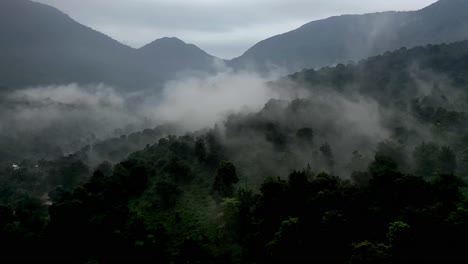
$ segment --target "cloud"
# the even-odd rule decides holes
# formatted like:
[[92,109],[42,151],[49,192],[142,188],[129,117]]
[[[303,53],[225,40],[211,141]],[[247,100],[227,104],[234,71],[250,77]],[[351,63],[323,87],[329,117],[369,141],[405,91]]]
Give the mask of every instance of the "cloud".
[[18,101],[22,100],[28,102],[42,103],[68,105],[79,106],[98,107],[101,105],[106,105],[111,107],[120,108],[124,106],[124,100],[114,92],[112,88],[102,85],[86,88],[82,88],[75,84],[71,84],[64,86],[58,86],[36,87],[17,91],[9,95],[9,99]]
[[100,0],[36,0],[36,1],[52,5],[64,11],[80,22],[103,32],[127,44],[138,47],[165,36],[176,36],[188,42],[196,44],[210,53],[225,58],[240,56],[244,51],[257,42],[271,36],[295,29],[301,25],[314,20],[347,13],[362,13],[392,10],[415,10],[435,2],[435,0],[396,0],[392,1],[382,0],[361,0],[357,5],[355,0],[259,0],[253,1],[243,0]]
[[103,85],[84,87],[73,84],[61,86],[36,87],[15,91],[2,97],[2,101],[0,105],[0,134],[3,139],[10,138],[26,144],[46,143],[47,145],[60,147],[65,152],[74,152],[84,145],[98,139],[117,135],[113,134],[116,129],[122,129],[128,132],[145,128],[149,125],[146,118],[128,106],[125,97],[115,92],[112,88]]
[[9,146],[9,142],[20,142],[31,147],[38,143],[59,148],[64,153],[71,153],[78,150],[85,145],[101,140],[169,123],[178,125],[181,129],[180,133],[211,127],[233,111],[257,111],[271,98],[281,96],[267,85],[267,81],[275,79],[278,75],[272,75],[268,78],[245,72],[236,73],[221,66],[219,73],[207,76],[191,77],[186,76],[167,83],[163,91],[149,91],[138,93],[121,93],[106,85],[81,86],[76,84],[27,88],[3,94],[0,99],[0,147],[3,143]]
[[186,129],[195,130],[213,126],[217,122],[222,121],[230,112],[249,111],[258,111],[269,99],[274,98],[284,97],[284,93],[280,94],[267,84],[268,81],[276,79],[279,75],[277,74],[272,74],[268,77],[262,77],[255,73],[241,72],[234,72],[229,69],[224,69],[213,75],[201,77],[190,77],[172,81],[166,84],[159,99],[161,103],[155,106],[147,101],[145,111],[146,115],[151,116],[157,120],[162,121],[176,122],[182,124]]

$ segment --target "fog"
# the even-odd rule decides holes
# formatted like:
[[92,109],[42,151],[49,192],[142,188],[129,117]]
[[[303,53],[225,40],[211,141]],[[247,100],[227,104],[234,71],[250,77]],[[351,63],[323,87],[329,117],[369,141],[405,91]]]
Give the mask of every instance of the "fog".
[[[180,134],[212,127],[216,124],[223,125],[230,115],[246,115],[260,111],[270,99],[280,99],[289,102],[295,99],[310,97],[313,107],[306,114],[295,121],[317,127],[329,127],[331,121],[354,133],[366,138],[372,138],[374,143],[385,138],[388,134],[380,124],[379,106],[369,99],[353,97],[347,98],[336,93],[322,92],[312,94],[304,89],[287,85],[277,86],[271,85],[271,81],[278,80],[283,72],[279,71],[265,75],[260,75],[253,72],[235,71],[222,66],[217,74],[194,77],[188,76],[166,83],[162,91],[124,93],[104,84],[84,86],[73,84],[58,86],[34,87],[18,90],[2,95],[0,132],[4,149],[8,149],[11,142],[20,142],[20,147],[11,158],[52,158],[59,154],[64,155],[76,152],[85,145],[92,144],[111,137],[115,137],[168,123],[178,125]],[[41,146],[42,151],[38,153],[33,151]],[[284,119],[284,125],[293,121]],[[280,121],[281,116],[271,116]]]
[[201,78],[191,77],[169,82],[165,86],[160,96],[161,103],[158,105],[153,105],[150,100],[145,102],[145,113],[156,118],[160,121],[180,122],[187,130],[195,130],[213,126],[217,122],[223,120],[229,113],[242,111],[245,112],[257,111],[271,98],[281,98],[286,99],[287,95],[281,94],[268,85],[268,81],[277,79],[280,76],[276,74],[270,74],[267,78],[252,72],[234,72],[226,68],[225,70],[214,75]]
[[[155,144],[164,133],[180,135],[188,134],[199,135],[208,129],[216,128],[231,160],[238,164],[249,184],[258,185],[268,176],[286,175],[293,170],[299,170],[309,165],[317,172],[327,171],[346,178],[356,169],[365,170],[378,149],[379,143],[395,140],[395,129],[404,128],[411,134],[405,150],[405,157],[410,157],[414,147],[424,141],[445,144],[446,138],[433,138],[433,131],[407,113],[406,109],[384,104],[377,98],[385,98],[385,92],[375,90],[377,96],[361,93],[351,81],[348,87],[339,92],[336,87],[319,84],[306,88],[303,83],[282,78],[284,71],[277,71],[261,75],[251,71],[235,71],[223,65],[217,65],[218,71],[213,74],[180,76],[175,80],[167,82],[162,90],[122,92],[104,84],[84,86],[73,84],[58,86],[34,87],[13,91],[2,95],[0,133],[4,159],[17,162],[23,159],[51,159],[76,152],[88,145],[93,145],[110,138],[119,138],[123,135],[168,124],[175,125],[176,129],[162,130],[145,135],[144,142],[123,142],[116,162],[132,152],[142,149],[146,144]],[[415,64],[408,72],[414,86],[404,104],[409,104],[412,97],[426,97],[426,101],[436,100],[433,105],[440,105],[440,97],[456,103],[457,93],[448,85],[447,77],[423,70]],[[88,157],[91,165],[110,158],[108,144]],[[304,143],[296,135],[302,129],[312,129],[314,139]],[[333,153],[333,167],[329,165],[320,149],[325,144],[329,145]],[[438,89],[439,85],[447,88],[443,96]],[[355,156],[360,156],[361,160],[356,164]],[[130,146],[127,153],[124,148]]]
[[[65,154],[72,153],[84,146],[106,138],[118,136],[168,123],[178,123],[184,131],[192,131],[209,127],[220,121],[231,112],[259,110],[270,98],[280,98],[279,94],[267,85],[268,81],[276,79],[280,76],[274,73],[267,77],[245,72],[235,73],[227,68],[213,75],[195,77],[187,76],[167,83],[161,91],[139,93],[137,88],[134,92],[124,93],[104,84],[83,86],[75,84],[27,88],[1,94],[0,133],[3,147],[10,144],[11,140],[20,142],[25,145],[35,142],[50,146]],[[19,157],[30,157],[25,153],[17,153]],[[51,158],[46,154],[35,158]],[[29,147],[25,146],[25,152],[30,151]]]
[[[42,151],[35,153],[36,158],[49,158],[60,153],[65,154],[75,152],[85,145],[113,135],[119,129],[125,133],[151,126],[153,122],[128,107],[125,96],[119,94],[113,89],[104,85],[82,87],[75,84],[60,86],[35,87],[14,91],[2,96],[1,112],[0,116],[1,120],[0,133],[3,140],[2,145],[5,149],[11,142],[17,145],[15,154],[21,157],[30,157],[32,148],[47,147]],[[53,148],[54,155],[46,155]]]

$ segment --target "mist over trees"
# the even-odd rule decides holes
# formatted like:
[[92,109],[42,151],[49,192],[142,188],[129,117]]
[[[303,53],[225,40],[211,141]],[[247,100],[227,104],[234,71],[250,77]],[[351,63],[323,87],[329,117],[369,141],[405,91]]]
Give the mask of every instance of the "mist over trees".
[[331,261],[341,263],[466,260],[466,206],[467,130],[468,76],[463,72],[468,43],[462,42],[446,45],[434,45],[394,51],[353,64],[304,71],[270,83],[272,91],[287,89],[289,94],[308,94],[294,99],[271,99],[258,111],[232,113],[210,129],[179,133],[180,128],[165,126],[94,143],[71,155],[55,160],[26,160],[20,163],[4,162],[1,168],[2,259],[18,259],[17,251],[27,247],[29,254],[21,260],[57,258],[66,261],[106,263],[125,260],[173,262],[244,263],[283,261]]
[[[95,32],[90,32],[57,10],[24,0],[5,0],[0,5],[46,13],[38,21],[47,25],[57,23],[48,33],[71,27],[70,36],[97,41],[100,45],[84,45],[83,52],[89,56],[89,48],[105,49],[96,59],[96,68],[108,56],[113,57],[112,77],[91,67],[89,75],[75,66],[88,68],[85,57],[75,60],[60,53],[69,49],[68,42],[58,43],[60,59],[71,60],[77,84],[40,85],[56,78],[43,72],[25,77],[24,82],[37,81],[37,87],[20,88],[15,86],[0,88],[0,262],[116,263],[120,262],[179,263],[264,263],[285,262],[382,263],[419,262],[468,262],[468,210],[468,41],[416,46],[430,40],[417,38],[421,36],[447,37],[446,42],[462,37],[465,23],[438,33],[439,25],[449,25],[465,18],[465,0],[443,0],[420,11],[339,17],[311,23],[298,31],[326,23],[351,20],[358,19],[363,26],[381,27],[381,19],[394,26],[374,37],[380,40],[368,51],[382,54],[358,61],[315,69],[311,63],[331,64],[348,56],[329,56],[322,62],[303,55],[300,60],[287,52],[274,54],[311,68],[286,76],[274,72],[268,76],[247,70],[233,69],[225,65],[215,65],[204,73],[189,74],[167,82],[156,91],[146,90],[125,91],[104,84],[82,85],[95,77],[110,85],[118,77],[138,87],[140,79],[127,78],[120,67],[134,66],[133,55],[145,61],[143,68],[163,67],[175,77],[179,67],[190,69],[213,58],[202,51],[175,39],[162,39],[136,51]],[[20,30],[32,26],[25,20],[10,32],[36,37]],[[63,77],[59,62],[44,70]],[[18,19],[0,8],[0,20]],[[406,48],[398,41],[389,41],[397,35],[409,43]],[[247,55],[267,44],[272,40],[257,45]],[[403,30],[396,30],[398,22],[404,23]],[[368,53],[361,53],[352,58],[367,57]],[[172,52],[179,53],[181,60],[171,56]],[[412,36],[411,32],[419,29],[421,34]],[[12,65],[11,72],[16,72],[18,65]],[[122,58],[118,49],[129,56]],[[347,43],[338,39],[335,45]],[[104,48],[110,43],[115,49]]]

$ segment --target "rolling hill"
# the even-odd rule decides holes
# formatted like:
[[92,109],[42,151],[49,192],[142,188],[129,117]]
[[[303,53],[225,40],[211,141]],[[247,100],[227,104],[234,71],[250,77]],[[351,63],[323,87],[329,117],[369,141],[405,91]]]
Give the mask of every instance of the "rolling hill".
[[124,45],[109,37],[88,27],[81,25],[62,12],[50,6],[25,0],[1,0],[0,5],[0,35],[2,39],[0,43],[0,86],[20,87],[53,84],[64,84],[74,82],[82,84],[103,83],[124,88],[144,88],[155,86],[172,77],[179,71],[207,69],[214,58],[192,45],[187,44],[177,39],[164,39],[158,40],[138,50]]
[[230,63],[237,68],[248,67],[263,70],[278,67],[285,69],[291,72],[299,71],[305,68],[316,68],[358,60],[403,47],[407,48],[429,44],[449,43],[468,39],[468,1],[462,0],[441,0],[419,11],[403,12],[388,12],[359,15],[345,15],[333,17],[308,23],[293,31],[278,35],[260,42],[251,48],[241,56],[235,59]]

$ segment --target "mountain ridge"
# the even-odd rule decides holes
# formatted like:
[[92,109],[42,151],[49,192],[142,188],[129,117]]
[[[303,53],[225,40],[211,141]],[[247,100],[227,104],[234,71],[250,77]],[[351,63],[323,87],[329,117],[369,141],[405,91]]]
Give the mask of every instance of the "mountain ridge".
[[318,68],[348,61],[354,61],[362,59],[405,46],[410,47],[421,45],[460,41],[468,39],[468,13],[463,11],[468,9],[468,1],[452,0],[443,0],[416,11],[390,11],[357,15],[347,14],[309,22],[294,30],[274,36],[259,42],[253,46],[242,55],[232,60],[230,64],[237,69],[247,66],[263,71],[268,70],[273,65],[294,72],[309,68]]
[[[26,0],[3,0],[0,4],[0,33],[6,41],[0,42],[0,58],[4,64],[0,66],[0,86],[20,87],[69,83],[74,82],[81,84],[103,83],[125,89],[161,88],[165,82],[172,79],[185,72],[216,72],[213,62],[220,59],[209,54],[195,45],[186,43],[178,38],[165,38],[157,39],[140,48],[130,47],[90,27],[81,24],[56,8],[43,4]],[[294,30],[268,38],[257,43],[240,56],[223,62],[235,69],[248,69],[266,72],[272,68],[280,68],[292,73],[303,69],[318,68],[351,61],[356,61],[388,51],[405,47],[461,41],[468,38],[468,13],[463,11],[468,9],[468,1],[458,0],[441,0],[431,5],[416,11],[390,11],[357,15],[351,14],[336,16],[309,22]],[[28,19],[22,20],[25,15]]]
[[[160,88],[165,81],[175,78],[176,72],[191,70],[208,70],[215,57],[203,52],[197,47],[183,42],[161,52],[155,52],[151,49],[136,49],[123,44],[108,36],[87,26],[81,24],[56,8],[40,3],[24,0],[1,0],[0,5],[0,33],[4,38],[0,44],[0,58],[2,62],[0,66],[0,86],[23,87],[30,86],[67,84],[74,82],[85,85],[99,83],[104,83],[120,88],[130,89]],[[187,57],[176,60],[178,64],[173,63],[170,57],[176,58],[182,54]],[[154,43],[164,42],[164,39],[154,41]]]

